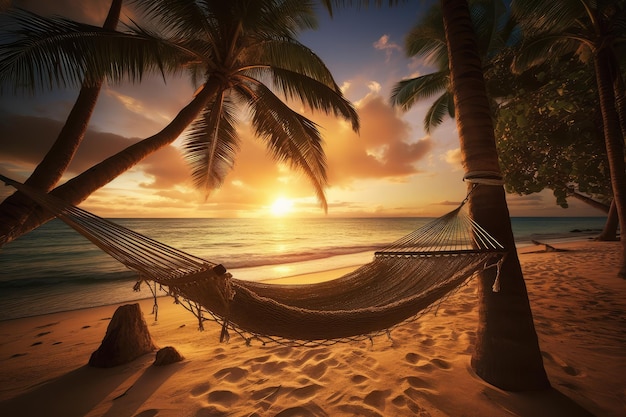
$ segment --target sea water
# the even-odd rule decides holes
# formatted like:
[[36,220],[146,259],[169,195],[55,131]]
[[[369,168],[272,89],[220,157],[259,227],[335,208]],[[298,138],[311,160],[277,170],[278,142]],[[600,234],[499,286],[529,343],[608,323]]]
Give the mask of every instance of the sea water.
[[[237,279],[262,280],[364,264],[372,259],[374,251],[413,231],[433,219],[427,218],[318,218],[312,219],[271,218],[267,219],[113,219],[119,224],[164,243],[213,262],[224,264]],[[54,220],[0,248],[0,320],[9,319],[118,303],[149,297],[151,293],[145,288],[140,293],[131,290],[137,278],[136,274],[105,254],[84,238],[59,220]],[[531,244],[532,240],[547,242],[590,238],[600,233],[605,221],[604,217],[520,217],[511,219],[517,247]]]

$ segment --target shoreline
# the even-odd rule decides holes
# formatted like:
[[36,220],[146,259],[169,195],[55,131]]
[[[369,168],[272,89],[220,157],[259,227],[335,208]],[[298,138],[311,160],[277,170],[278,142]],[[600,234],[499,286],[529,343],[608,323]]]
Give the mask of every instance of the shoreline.
[[[151,367],[154,355],[146,355],[129,364],[104,370],[86,367],[90,354],[99,346],[117,304],[2,321],[0,327],[0,415],[97,416],[139,416],[278,415],[407,415],[442,417],[499,415],[563,417],[597,415],[612,417],[622,416],[626,408],[626,356],[626,281],[616,277],[619,258],[619,242],[578,241],[555,244],[562,252],[537,252],[537,245],[518,249],[528,291],[543,359],[553,390],[540,393],[512,393],[499,390],[473,375],[469,363],[477,325],[476,284],[472,280],[432,313],[392,330],[392,340],[378,336],[372,343],[365,341],[314,348],[293,348],[282,346],[247,346],[236,334],[228,344],[219,344],[220,327],[207,322],[205,332],[198,332],[196,319],[184,309],[159,296],[159,321],[153,322],[151,297],[138,301],[153,339],[159,347],[174,346],[185,358],[184,362],[160,368]],[[278,279],[283,284],[334,278],[354,268],[349,267]]]
[[[261,267],[244,268],[240,271],[236,268],[232,269],[238,279],[247,280],[245,271],[267,268],[269,270],[279,268],[286,268],[289,272],[280,272],[277,277],[254,280],[259,282],[288,285],[297,285],[303,283],[317,283],[339,277],[353,271],[371,260],[374,252],[356,252],[345,256],[360,258],[364,262],[356,264],[354,258],[348,261],[340,262],[340,266],[321,269],[312,271],[310,266],[302,268],[307,272],[296,273],[290,270],[296,270],[302,265],[302,261],[284,264],[273,264]],[[141,293],[133,298],[132,287],[135,281],[131,280],[126,282],[120,281],[115,282],[117,300],[106,303],[96,303],[92,305],[82,306],[75,308],[61,309],[18,316],[0,317],[0,323],[16,319],[34,317],[50,314],[76,311],[85,309],[130,303],[153,298],[143,284]],[[577,236],[577,237],[547,239],[540,242],[552,245],[566,245],[572,243],[594,241],[590,236]],[[540,248],[535,244],[529,241],[516,244],[518,254],[526,252],[531,248]],[[167,297],[166,293],[160,293],[157,298]],[[237,272],[241,272],[242,277],[237,276]],[[123,296],[125,291],[129,296]],[[337,255],[330,258],[342,257]],[[320,261],[320,267],[324,267]],[[39,293],[36,297],[42,297]]]

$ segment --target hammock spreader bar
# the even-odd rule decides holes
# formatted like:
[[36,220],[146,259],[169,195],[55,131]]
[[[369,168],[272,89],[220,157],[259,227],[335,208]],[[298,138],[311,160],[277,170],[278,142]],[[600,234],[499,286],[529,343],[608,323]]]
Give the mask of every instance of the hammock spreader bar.
[[463,284],[478,271],[498,264],[504,256],[504,248],[462,210],[463,204],[451,212],[427,224],[375,253],[372,262],[334,280],[314,284],[280,285],[234,279],[222,264],[205,260],[152,239],[72,205],[50,194],[44,193],[0,175],[0,179],[28,196],[124,265],[139,274],[140,279],[157,283],[198,318],[201,327],[203,320],[213,320],[222,325],[222,338],[228,339],[228,328],[233,330],[249,341],[256,340],[308,346],[364,339],[387,332],[398,324],[422,315]]

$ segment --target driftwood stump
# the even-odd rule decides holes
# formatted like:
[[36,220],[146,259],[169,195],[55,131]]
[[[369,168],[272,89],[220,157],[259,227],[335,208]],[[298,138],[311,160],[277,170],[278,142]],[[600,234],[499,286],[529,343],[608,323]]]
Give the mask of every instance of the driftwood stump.
[[139,304],[135,303],[121,306],[116,310],[109,324],[104,338],[101,343],[100,347],[92,353],[88,364],[95,367],[106,368],[128,363],[145,354],[154,351],[156,347],[152,340],[142,313]]

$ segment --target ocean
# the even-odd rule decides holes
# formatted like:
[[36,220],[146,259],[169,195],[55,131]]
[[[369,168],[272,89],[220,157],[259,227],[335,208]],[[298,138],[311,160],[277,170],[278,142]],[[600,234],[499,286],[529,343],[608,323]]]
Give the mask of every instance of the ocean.
[[[363,264],[371,261],[374,251],[394,241],[431,220],[430,218],[318,218],[312,219],[270,218],[266,219],[112,219],[117,223],[176,248],[211,261],[224,264],[236,278],[250,280],[270,279]],[[101,251],[80,235],[59,220],[53,220],[34,231],[0,248],[0,320],[4,320],[130,301],[152,296],[148,288],[136,293],[132,289],[137,275]],[[605,217],[516,217],[511,220],[517,247],[530,245],[533,239],[545,242],[586,239],[598,235],[604,225]]]

